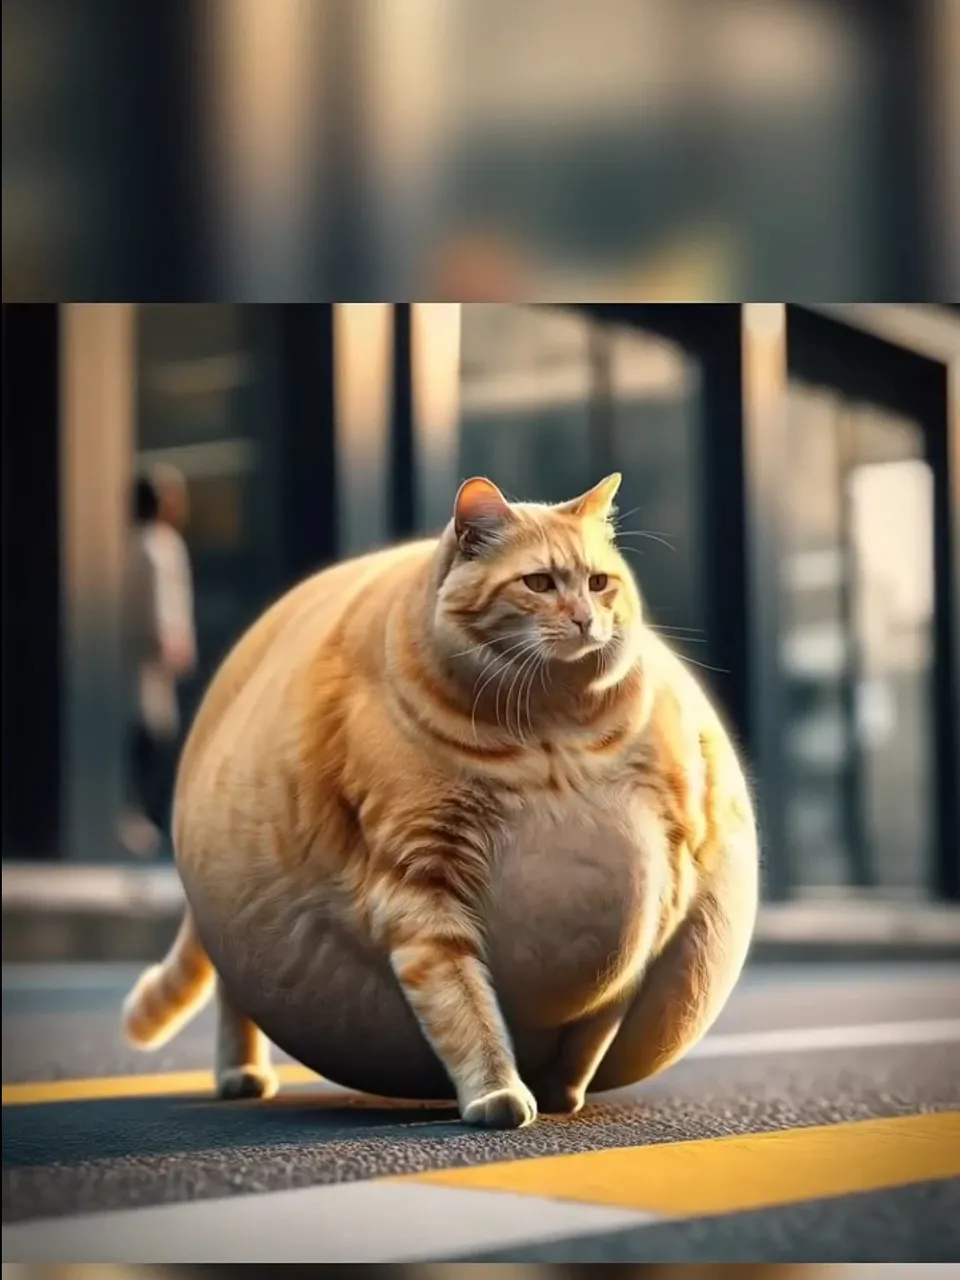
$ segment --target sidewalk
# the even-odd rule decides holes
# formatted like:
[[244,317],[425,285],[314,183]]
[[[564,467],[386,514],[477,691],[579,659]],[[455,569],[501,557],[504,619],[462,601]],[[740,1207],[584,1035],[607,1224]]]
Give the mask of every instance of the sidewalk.
[[[37,865],[7,862],[2,867],[3,963],[78,960],[148,961],[160,958],[174,935],[182,909],[183,893],[175,869],[169,864],[138,866]],[[960,959],[960,908],[945,905],[885,901],[843,896],[761,906],[751,960],[787,960]]]

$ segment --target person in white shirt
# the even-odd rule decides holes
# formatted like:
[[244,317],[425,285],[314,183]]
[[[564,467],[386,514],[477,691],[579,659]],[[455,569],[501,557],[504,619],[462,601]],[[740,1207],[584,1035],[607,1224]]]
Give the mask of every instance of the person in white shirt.
[[[188,550],[182,533],[189,516],[188,490],[184,478],[174,467],[165,465],[154,467],[149,476],[158,498],[158,517],[145,528],[145,545],[156,570],[157,606],[162,645],[162,665],[175,697],[177,684],[194,670],[196,663],[196,645],[192,572]],[[179,713],[175,717],[174,728],[179,726]]]
[[156,641],[149,649],[141,650],[137,669],[132,754],[132,789],[134,807],[121,824],[121,838],[127,849],[142,857],[158,850],[166,815],[162,768],[175,743],[180,727],[178,684],[197,666],[192,574],[189,554],[181,531],[188,518],[188,494],[183,476],[172,467],[156,467],[149,476],[138,481],[138,490],[144,497],[133,533],[135,553],[143,558],[152,571],[151,611]]

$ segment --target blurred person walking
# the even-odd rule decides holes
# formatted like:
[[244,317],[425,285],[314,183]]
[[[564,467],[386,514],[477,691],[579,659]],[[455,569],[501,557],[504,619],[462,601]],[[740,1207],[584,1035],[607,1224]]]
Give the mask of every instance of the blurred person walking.
[[177,727],[179,723],[177,684],[192,673],[196,665],[196,642],[192,572],[189,554],[183,534],[189,518],[189,503],[186,481],[180,472],[168,465],[154,467],[148,478],[157,496],[157,517],[145,527],[146,547],[156,570],[157,603],[163,650],[163,663],[169,679]]
[[134,522],[128,558],[128,634],[130,669],[133,674],[129,790],[130,809],[121,822],[121,842],[137,856],[150,856],[160,849],[166,820],[174,751],[180,725],[178,684],[196,668],[196,650],[192,574],[189,555],[181,530],[185,526],[188,513],[186,484],[179,472],[165,466],[136,481],[134,499]]
[[139,856],[150,856],[160,845],[160,832],[147,813],[151,788],[154,730],[151,721],[151,703],[147,693],[150,686],[148,671],[160,662],[162,647],[157,600],[156,574],[153,560],[147,550],[145,531],[158,517],[159,504],[155,488],[149,480],[141,478],[135,482],[131,498],[131,526],[127,542],[124,570],[124,669],[126,713],[128,729],[125,807],[119,826],[120,841],[128,851]]

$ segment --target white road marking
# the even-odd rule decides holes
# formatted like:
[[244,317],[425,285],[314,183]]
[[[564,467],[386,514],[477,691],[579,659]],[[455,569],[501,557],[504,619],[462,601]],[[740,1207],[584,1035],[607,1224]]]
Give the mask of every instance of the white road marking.
[[438,1259],[476,1251],[646,1225],[660,1219],[646,1213],[494,1192],[365,1181],[105,1212],[4,1226],[2,1230],[2,1261],[62,1263],[317,1263],[393,1262]]
[[858,1048],[887,1047],[933,1044],[949,1044],[960,1042],[960,1018],[943,1018],[860,1025],[855,1024],[832,1027],[802,1028],[709,1035],[689,1052],[688,1058],[717,1058]]

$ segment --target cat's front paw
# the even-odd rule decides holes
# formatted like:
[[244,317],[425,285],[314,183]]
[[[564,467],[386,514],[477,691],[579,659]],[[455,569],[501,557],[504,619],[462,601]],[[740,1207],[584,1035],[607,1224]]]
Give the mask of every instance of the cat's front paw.
[[224,1100],[256,1099],[269,1098],[275,1095],[280,1085],[274,1070],[252,1065],[246,1065],[222,1070],[217,1077],[217,1092],[219,1097]]
[[532,1094],[521,1081],[508,1087],[494,1090],[470,1101],[462,1109],[462,1118],[465,1123],[479,1127],[494,1129],[514,1129],[523,1127],[533,1122],[537,1117],[537,1104]]

